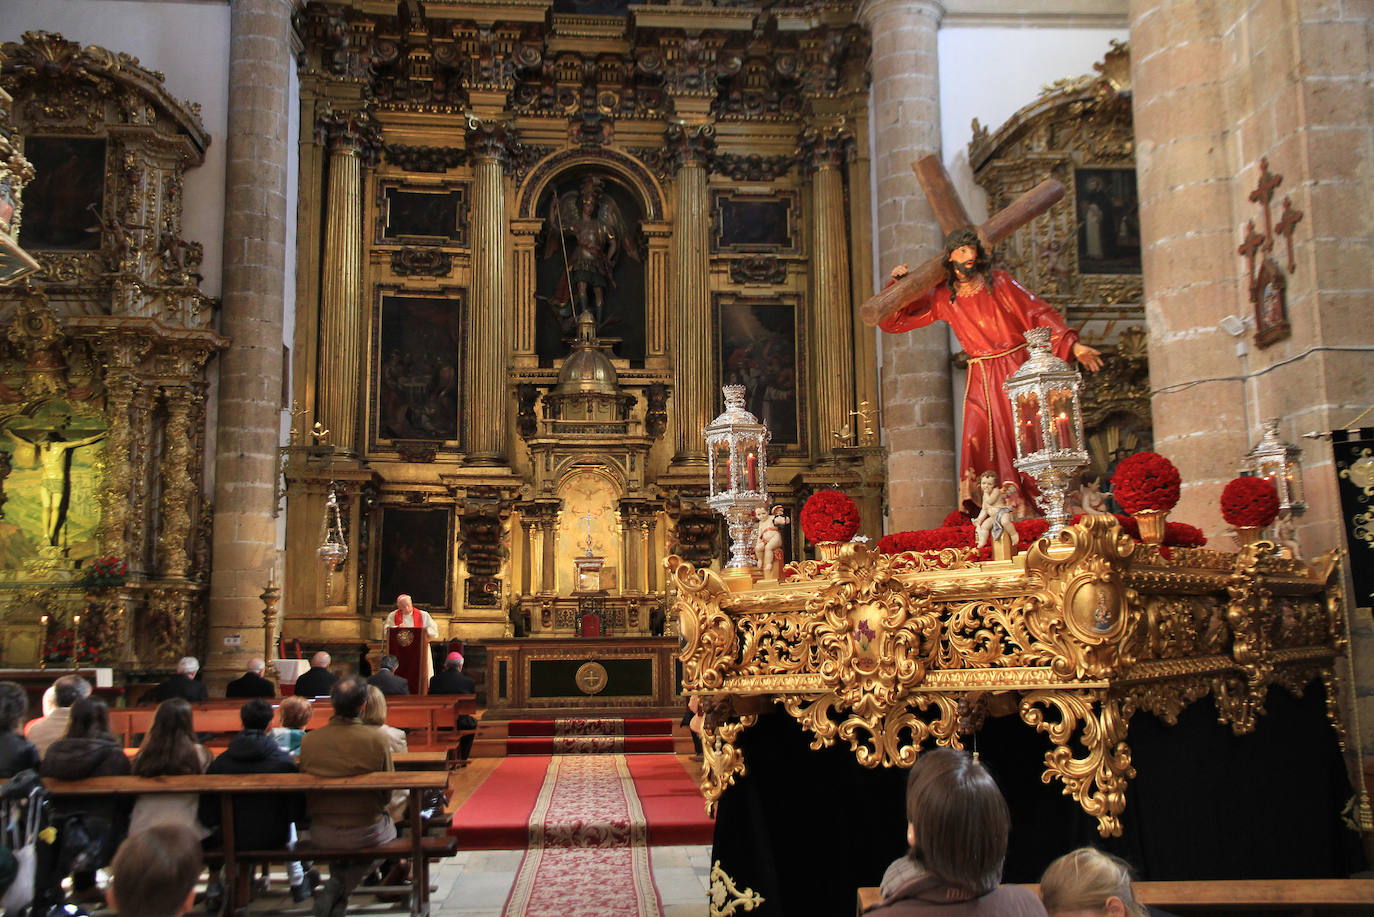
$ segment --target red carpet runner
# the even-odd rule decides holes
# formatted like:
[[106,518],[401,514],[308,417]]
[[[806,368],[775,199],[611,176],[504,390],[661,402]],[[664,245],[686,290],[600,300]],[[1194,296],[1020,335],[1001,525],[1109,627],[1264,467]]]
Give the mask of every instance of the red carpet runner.
[[514,720],[509,723],[506,753],[512,755],[639,753],[671,753],[673,749],[673,721],[668,718],[562,718],[543,720]]
[[[505,759],[455,815],[451,833],[458,838],[460,850],[523,849],[529,844],[531,815],[551,765],[551,757],[522,756]],[[647,838],[650,845],[711,844],[714,822],[706,816],[698,788],[676,756],[663,754],[630,755],[623,759],[633,780],[633,789],[647,822]]]
[[619,755],[553,756],[528,822],[528,847],[505,907],[505,917],[660,917],[663,908],[650,869],[647,823],[625,756]]

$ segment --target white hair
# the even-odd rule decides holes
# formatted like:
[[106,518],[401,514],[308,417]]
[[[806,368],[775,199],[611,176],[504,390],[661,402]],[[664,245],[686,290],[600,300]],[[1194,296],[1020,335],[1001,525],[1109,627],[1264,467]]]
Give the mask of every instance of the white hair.
[[248,663],[247,670],[255,674],[261,674],[265,669],[265,662],[259,658],[252,658]]
[[180,659],[176,667],[176,673],[192,677],[199,671],[200,664],[196,657],[188,656]]
[[321,651],[313,655],[311,661],[312,666],[319,667],[326,667],[330,665],[331,661],[331,657],[329,653]]

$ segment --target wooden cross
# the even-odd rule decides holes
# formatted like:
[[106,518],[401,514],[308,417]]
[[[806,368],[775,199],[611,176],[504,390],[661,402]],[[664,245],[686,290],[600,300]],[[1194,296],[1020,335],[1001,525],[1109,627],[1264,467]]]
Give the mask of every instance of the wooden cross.
[[1258,252],[1265,247],[1265,237],[1256,232],[1254,221],[1250,220],[1247,224],[1246,236],[1241,245],[1237,248],[1237,253],[1245,257],[1247,261],[1247,276],[1251,278],[1252,283],[1255,275],[1254,266]]
[[[1045,212],[1065,195],[1064,185],[1053,179],[1047,179],[1023,194],[976,229],[985,247],[989,250],[1035,217]],[[908,302],[938,285],[945,277],[942,252],[877,293],[860,307],[860,317],[866,324],[873,326],[896,313]],[[944,234],[973,225],[941,160],[932,153],[912,165]]]
[[1266,156],[1261,161],[1261,172],[1256,189],[1249,193],[1249,201],[1261,204],[1263,209],[1266,223],[1264,251],[1267,255],[1272,250],[1273,244],[1273,228],[1271,223],[1270,206],[1274,192],[1282,182],[1282,175],[1269,172],[1269,164]]
[[1295,264],[1293,252],[1293,232],[1303,216],[1303,211],[1293,208],[1289,197],[1283,199],[1281,219],[1274,228],[1274,234],[1285,237],[1287,246],[1287,268],[1290,273],[1295,270]]

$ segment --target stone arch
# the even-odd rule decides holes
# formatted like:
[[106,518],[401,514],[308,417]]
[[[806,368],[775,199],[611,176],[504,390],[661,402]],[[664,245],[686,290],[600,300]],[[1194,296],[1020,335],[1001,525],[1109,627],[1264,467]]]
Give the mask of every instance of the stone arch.
[[536,207],[549,184],[570,170],[588,166],[601,167],[615,174],[637,195],[643,207],[645,220],[656,221],[664,219],[665,208],[663,188],[658,180],[640,160],[619,151],[608,148],[579,148],[564,150],[551,154],[535,164],[517,192],[516,216],[520,219],[537,218]]

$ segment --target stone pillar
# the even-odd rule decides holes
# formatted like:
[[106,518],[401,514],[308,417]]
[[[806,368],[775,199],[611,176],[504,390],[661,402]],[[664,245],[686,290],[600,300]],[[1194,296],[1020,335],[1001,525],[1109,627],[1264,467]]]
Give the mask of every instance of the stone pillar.
[[676,225],[672,248],[674,321],[671,337],[674,360],[673,418],[674,422],[674,466],[704,466],[706,462],[702,429],[714,417],[715,389],[706,368],[712,365],[709,265],[709,203],[707,191],[707,158],[714,145],[714,129],[708,125],[692,126],[672,125],[667,132],[667,143],[676,167]]
[[375,146],[376,129],[364,113],[335,113],[321,119],[318,129],[329,149],[321,287],[317,417],[330,434],[325,442],[346,453],[357,453],[363,388],[361,383],[366,325],[362,281],[362,165]]
[[853,151],[853,140],[837,127],[809,128],[802,136],[800,146],[803,168],[811,176],[811,280],[809,346],[810,355],[809,384],[817,409],[812,413],[817,421],[812,431],[813,455],[830,455],[837,441],[832,434],[853,421],[854,400],[853,315],[842,167]]
[[[880,287],[891,268],[904,261],[913,266],[938,253],[941,240],[938,225],[910,166],[925,154],[940,151],[937,32],[945,8],[935,0],[864,0],[858,16],[871,33],[872,105],[877,223],[875,248]],[[948,328],[940,324],[902,335],[881,335],[879,353],[883,435],[888,449],[889,531],[938,526],[957,501],[957,459],[959,446],[954,435]]]
[[[273,513],[280,425],[282,330],[285,291],[287,127],[289,69],[293,64],[291,14],[294,4],[288,0],[237,0],[231,6],[224,251],[221,333],[231,342],[220,358],[212,573],[209,599],[208,666],[218,678],[241,669],[245,657],[262,653],[260,593],[266,584],[275,555],[277,527]],[[245,636],[241,646],[226,649],[223,637],[233,632]]]
[[[1184,483],[1175,517],[1200,521],[1224,548],[1231,544],[1216,510],[1218,495],[1260,433],[1264,419],[1279,417],[1282,438],[1302,445],[1308,512],[1299,519],[1299,536],[1308,555],[1341,543],[1343,535],[1331,452],[1322,441],[1304,441],[1301,434],[1345,427],[1374,401],[1374,327],[1368,320],[1368,291],[1374,287],[1374,238],[1368,230],[1367,203],[1374,193],[1374,88],[1369,83],[1371,14],[1328,3],[1287,3],[1271,0],[1240,6],[1221,0],[1131,0],[1131,57],[1144,279],[1156,448],[1177,463]],[[1287,241],[1278,237],[1270,254],[1287,276],[1287,307],[1292,336],[1258,348],[1251,327],[1235,338],[1218,326],[1228,316],[1254,320],[1246,260],[1237,253],[1249,219],[1265,232],[1263,209],[1248,196],[1257,187],[1265,158],[1270,172],[1283,176],[1270,208],[1276,222],[1284,196],[1304,215],[1292,234],[1293,268],[1288,267]],[[1363,750],[1374,754],[1374,634],[1367,615],[1350,615]],[[1347,724],[1355,722],[1347,699],[1342,699]]]
[[508,125],[498,122],[472,121],[469,145],[475,157],[472,220],[472,284],[470,290],[471,328],[467,377],[473,414],[469,419],[470,441],[465,444],[469,465],[504,465],[507,406],[506,379],[507,358],[502,326],[506,306],[505,285],[507,263],[503,165],[510,136]]

